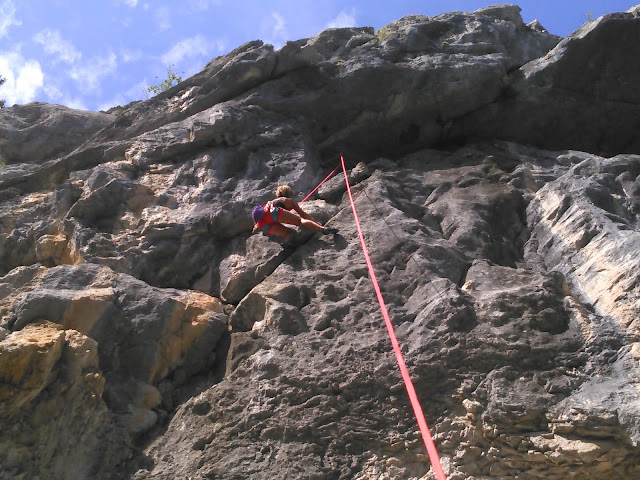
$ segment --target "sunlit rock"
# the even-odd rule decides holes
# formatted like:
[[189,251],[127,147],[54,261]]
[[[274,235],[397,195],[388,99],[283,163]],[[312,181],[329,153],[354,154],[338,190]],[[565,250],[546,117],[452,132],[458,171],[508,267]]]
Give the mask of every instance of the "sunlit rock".
[[[638,7],[589,22],[565,40],[550,34],[537,22],[525,25],[515,4],[435,16],[409,15],[375,31],[370,27],[328,29],[311,38],[287,42],[281,50],[255,40],[209,62],[202,71],[157,96],[99,114],[66,112],[42,118],[57,108],[39,105],[11,107],[0,113],[0,215],[0,477],[95,480],[203,478],[370,479],[427,479],[432,475],[373,288],[341,169],[300,206],[313,218],[338,230],[333,234],[297,230],[290,245],[252,230],[251,208],[273,198],[276,185],[289,184],[300,201],[344,159],[361,232],[407,366],[448,478],[636,479],[640,475],[638,342],[640,173],[638,138]],[[67,129],[45,148],[37,142]]]

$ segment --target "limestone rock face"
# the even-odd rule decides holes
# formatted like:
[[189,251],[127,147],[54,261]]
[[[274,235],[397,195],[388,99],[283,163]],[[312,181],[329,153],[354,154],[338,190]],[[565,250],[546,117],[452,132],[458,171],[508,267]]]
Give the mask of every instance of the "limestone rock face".
[[640,141],[635,133],[640,125],[640,94],[635,86],[640,79],[640,68],[636,62],[629,61],[631,50],[637,53],[640,12],[636,6],[627,12],[608,15],[587,23],[562,41],[546,55],[526,64],[511,74],[512,79],[504,96],[486,108],[472,114],[459,124],[471,130],[480,129],[483,136],[491,133],[496,137],[534,144],[550,149],[573,148],[600,153],[610,156],[620,153],[638,153]]
[[[40,269],[26,277],[18,271],[2,278],[2,283],[8,287],[0,308],[0,323],[7,334],[0,344],[1,418],[12,429],[3,429],[1,453],[5,455],[8,479],[25,472],[29,478],[41,471],[51,478],[108,478],[113,472],[99,472],[103,468],[112,469],[114,460],[124,470],[122,463],[130,454],[127,438],[140,436],[155,426],[162,415],[173,408],[186,379],[214,367],[216,359],[216,349],[226,329],[226,316],[219,301],[200,292],[157,289],[124,274],[116,274],[107,267],[87,264]],[[50,435],[52,439],[39,454],[31,445],[39,435]],[[28,434],[15,435],[24,426]],[[75,442],[84,442],[83,448],[76,449]]]
[[[288,42],[280,51],[255,40],[211,61],[200,73],[150,100],[88,115],[82,141],[60,139],[54,150],[35,154],[16,136],[0,145],[6,164],[0,176],[0,478],[97,479],[433,479],[369,277],[341,170],[300,206],[317,220],[338,229],[337,235],[298,230],[289,249],[264,234],[252,234],[251,208],[272,198],[277,184],[289,183],[300,200],[344,158],[363,233],[403,353],[448,478],[459,480],[526,478],[636,479],[640,474],[639,272],[640,150],[637,144],[637,41],[620,48],[613,37],[636,38],[640,28],[637,8],[589,23],[565,40],[549,34],[539,23],[523,24],[517,5],[496,5],[468,13],[404,17],[375,32],[369,27],[325,30],[312,38]],[[3,131],[67,129],[63,115],[42,126],[38,114],[25,121],[27,111],[45,111],[50,107],[34,105],[3,110]]]
[[637,190],[631,179],[636,180],[640,172],[640,161],[637,155],[621,155],[608,159],[592,158],[579,163],[558,179],[545,185],[536,195],[529,207],[530,213],[536,217],[537,223],[530,246],[534,253],[541,255],[548,266],[563,273],[581,286],[586,299],[605,314],[617,317],[624,327],[636,327],[640,317],[640,299],[637,295],[639,260],[635,255],[640,239],[636,227],[640,212],[635,194]]
[[10,334],[0,342],[0,417],[3,427],[0,433],[0,478],[34,478],[38,475],[45,478],[90,478],[102,462],[122,465],[127,456],[119,438],[102,396],[105,381],[98,364],[98,343],[78,332],[46,321],[30,324]]
[[115,116],[100,112],[87,112],[68,108],[63,106],[36,102],[26,105],[15,105],[14,107],[0,110],[0,160],[8,164],[31,163],[41,163],[62,154],[68,153],[85,142],[89,137],[115,120]]

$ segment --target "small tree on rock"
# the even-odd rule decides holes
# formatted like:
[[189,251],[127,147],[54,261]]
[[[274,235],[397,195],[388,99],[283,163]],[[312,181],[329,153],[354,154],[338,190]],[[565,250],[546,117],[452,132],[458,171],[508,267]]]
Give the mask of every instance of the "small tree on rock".
[[175,73],[172,69],[173,65],[167,67],[167,78],[158,85],[150,86],[147,91],[156,95],[165,91],[176,85],[182,81],[182,78]]
[[[0,75],[0,86],[1,86],[5,83],[6,79]],[[4,99],[0,99],[0,108],[4,108],[5,104],[5,100]]]

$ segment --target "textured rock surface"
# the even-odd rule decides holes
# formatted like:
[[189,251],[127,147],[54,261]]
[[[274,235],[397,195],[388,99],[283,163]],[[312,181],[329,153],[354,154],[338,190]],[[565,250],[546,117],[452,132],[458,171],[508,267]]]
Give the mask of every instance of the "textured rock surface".
[[122,465],[128,455],[127,448],[123,446],[102,397],[104,382],[98,363],[98,344],[79,332],[44,321],[13,332],[0,342],[0,416],[3,425],[0,434],[0,478],[90,478],[103,460],[108,464]]
[[624,13],[607,15],[588,23],[563,40],[545,56],[524,65],[512,74],[512,79],[503,97],[486,108],[472,114],[460,124],[474,131],[481,130],[481,135],[492,134],[496,137],[518,141],[553,149],[572,148],[612,155],[620,153],[638,153],[640,141],[635,133],[640,126],[640,95],[635,85],[640,76],[640,67],[627,56],[626,46],[637,45],[640,10],[637,6]]
[[68,153],[77,147],[86,142],[87,138],[108,125],[115,120],[115,116],[99,112],[90,112],[75,110],[59,105],[52,105],[41,103],[33,103],[25,105],[17,105],[9,110],[0,110],[0,151],[3,155],[0,160],[8,164],[19,163],[40,163],[55,156]]
[[[199,73],[155,98],[94,115],[109,124],[86,134],[82,142],[24,160],[31,147],[14,142],[0,144],[0,154],[13,158],[0,175],[0,477],[69,479],[422,479],[433,478],[368,277],[341,175],[331,178],[303,207],[316,218],[340,229],[336,236],[299,232],[293,252],[262,235],[251,235],[250,207],[271,197],[275,184],[286,183],[305,195],[334,167],[343,152],[364,233],[395,328],[449,479],[553,478],[632,479],[640,476],[639,265],[640,165],[635,100],[637,41],[622,49],[610,37],[619,28],[627,39],[640,34],[639,9],[602,18],[563,40],[521,20],[518,6],[500,5],[468,13],[405,17],[374,33],[370,28],[334,29],[275,49],[256,40],[214,60]],[[15,125],[33,105],[3,110],[3,124]],[[618,104],[616,122],[603,122]],[[588,69],[577,67],[585,57],[593,60]],[[60,119],[47,129],[65,128]]]

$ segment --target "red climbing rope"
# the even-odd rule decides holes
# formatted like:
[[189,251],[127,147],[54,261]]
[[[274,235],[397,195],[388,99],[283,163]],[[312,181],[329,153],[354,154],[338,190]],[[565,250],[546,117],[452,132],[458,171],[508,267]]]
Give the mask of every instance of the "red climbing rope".
[[350,187],[343,156],[341,156],[341,164],[343,171],[351,206],[363,252],[373,286],[380,306],[394,351],[416,419],[434,471],[438,480],[446,480],[444,472],[442,468],[439,456],[426,422],[422,408],[418,399],[397,339],[391,320],[382,295],[364,239],[358,216],[356,210]]
[[319,189],[321,185],[322,185],[333,176],[334,173],[340,168],[340,164],[338,164],[334,170],[321,182],[300,202],[298,203],[301,203],[305,201],[314,193]]

